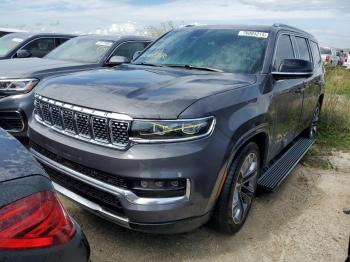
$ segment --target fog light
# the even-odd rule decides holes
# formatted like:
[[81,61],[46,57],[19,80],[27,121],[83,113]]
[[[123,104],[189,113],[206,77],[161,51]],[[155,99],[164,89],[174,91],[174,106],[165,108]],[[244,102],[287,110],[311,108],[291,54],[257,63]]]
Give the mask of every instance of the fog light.
[[184,196],[186,193],[186,179],[182,178],[178,179],[171,179],[153,180],[149,179],[145,180],[136,180],[132,181],[129,187],[135,194],[141,197],[156,198],[167,197],[171,197]]

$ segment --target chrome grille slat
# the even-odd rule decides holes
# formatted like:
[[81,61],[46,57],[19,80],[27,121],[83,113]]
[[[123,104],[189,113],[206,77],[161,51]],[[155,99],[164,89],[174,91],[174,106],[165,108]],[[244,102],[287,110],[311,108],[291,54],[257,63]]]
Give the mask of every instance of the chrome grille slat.
[[84,137],[91,138],[90,117],[88,114],[76,113],[75,116],[76,123],[77,129],[78,134]]
[[46,123],[50,124],[52,123],[51,118],[50,107],[48,103],[44,102],[42,102],[41,105],[42,118]]
[[62,109],[61,111],[62,113],[62,117],[64,126],[64,130],[73,133],[77,133],[75,132],[74,121],[74,111],[67,109]]
[[[54,129],[54,130],[84,141],[109,147],[123,149],[129,145],[129,128],[131,119],[127,116],[115,113],[104,112],[62,103],[36,95],[34,103],[34,115],[36,120],[41,123]],[[122,119],[117,119],[120,115]]]
[[60,107],[52,105],[51,104],[51,108],[52,124],[56,127],[61,129],[63,128],[61,115],[60,108]]

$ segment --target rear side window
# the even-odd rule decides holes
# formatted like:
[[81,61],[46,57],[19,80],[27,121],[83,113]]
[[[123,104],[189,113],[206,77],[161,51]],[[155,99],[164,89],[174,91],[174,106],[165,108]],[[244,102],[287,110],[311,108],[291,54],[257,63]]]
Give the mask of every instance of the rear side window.
[[44,56],[48,53],[55,48],[54,38],[42,38],[33,41],[21,49],[30,51],[33,57],[38,57],[40,58]]
[[312,41],[310,41],[311,49],[313,58],[314,66],[317,67],[320,65],[321,65],[321,58],[319,49],[318,44]]
[[129,59],[130,60],[132,60],[132,58],[135,52],[140,51],[141,51],[150,43],[146,42],[126,42],[124,43],[123,43],[117,48],[113,54],[113,56],[123,56]]
[[275,60],[274,64],[275,70],[278,70],[281,64],[282,60],[287,59],[291,59],[295,58],[295,57],[291,40],[290,36],[284,34],[280,36],[278,40],[276,52],[275,56]]
[[308,48],[307,41],[305,38],[299,37],[295,37],[297,46],[298,46],[299,53],[300,59],[307,60],[307,61],[311,61],[311,59]]

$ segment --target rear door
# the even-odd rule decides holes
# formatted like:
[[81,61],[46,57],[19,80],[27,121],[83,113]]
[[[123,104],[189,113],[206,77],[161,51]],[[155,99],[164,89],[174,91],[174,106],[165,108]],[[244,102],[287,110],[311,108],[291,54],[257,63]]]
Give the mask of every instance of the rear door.
[[[305,40],[308,42],[310,61],[312,61],[314,66],[314,72],[313,76],[305,80],[304,100],[301,124],[301,130],[303,130],[309,126],[320,95],[322,87],[324,84],[323,67],[319,50],[318,44],[311,40]],[[299,55],[302,59],[307,57],[306,53],[303,56],[299,50]]]
[[[273,91],[271,105],[271,114],[273,123],[271,132],[273,141],[273,155],[278,153],[295,138],[298,133],[300,124],[299,123],[302,111],[304,79],[287,79],[285,80],[278,80],[274,81]],[[285,33],[278,35],[273,66],[273,71],[278,71],[278,70],[283,59],[292,59],[297,57],[297,52],[292,40],[292,35]]]

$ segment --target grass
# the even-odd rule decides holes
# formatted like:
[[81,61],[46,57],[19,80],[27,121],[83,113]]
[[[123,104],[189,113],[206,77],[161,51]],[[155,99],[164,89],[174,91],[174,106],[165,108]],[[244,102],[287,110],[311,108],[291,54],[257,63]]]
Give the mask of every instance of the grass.
[[326,68],[326,73],[325,78],[326,82],[325,91],[325,96],[323,104],[319,129],[319,133],[317,138],[317,142],[321,147],[334,148],[340,150],[350,150],[350,70],[336,67],[334,68]]

